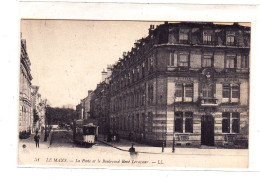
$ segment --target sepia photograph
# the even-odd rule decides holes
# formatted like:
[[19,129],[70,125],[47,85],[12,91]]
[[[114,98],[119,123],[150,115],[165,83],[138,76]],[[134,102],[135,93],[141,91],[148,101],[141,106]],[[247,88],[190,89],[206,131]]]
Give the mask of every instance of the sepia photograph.
[[21,19],[20,24],[20,62],[19,85],[19,118],[17,118],[18,132],[18,166],[31,166],[106,167],[184,167],[207,168],[248,168],[249,146],[249,128],[250,56],[251,22],[171,21],[103,20]]

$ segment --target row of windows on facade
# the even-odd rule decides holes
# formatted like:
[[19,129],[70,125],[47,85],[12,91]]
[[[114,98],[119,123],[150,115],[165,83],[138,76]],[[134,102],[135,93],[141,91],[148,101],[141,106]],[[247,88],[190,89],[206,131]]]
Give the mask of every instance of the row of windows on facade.
[[[189,67],[190,63],[190,53],[188,52],[182,51],[184,52],[169,52],[168,66],[177,67]],[[247,54],[241,55],[241,60],[239,63],[237,59],[238,57],[238,55],[234,54],[225,54],[224,68],[229,69],[239,68],[246,69],[248,68],[249,58],[249,57]],[[204,68],[214,67],[214,55],[215,54],[207,52],[209,53],[204,53],[201,57],[201,67]]]
[[[221,39],[225,40],[225,44],[225,45],[230,46],[237,46],[239,45],[238,36],[236,36],[236,31],[226,31],[226,35],[224,36],[223,35],[216,37],[218,36],[214,36],[214,31],[212,30],[204,30],[202,35],[203,39],[202,37],[203,44],[209,45],[216,44],[221,44],[219,43],[224,41],[220,40]],[[189,29],[180,29],[179,34],[179,42],[182,43],[186,43],[184,44],[190,43],[191,39],[191,30]],[[249,34],[247,35],[244,34],[243,37],[243,42],[245,46],[249,46],[250,41]],[[225,37],[225,39],[223,38]]]
[[[136,55],[143,55],[145,51],[146,51],[151,48],[152,44],[154,44],[154,37],[152,34],[149,43],[147,38],[145,41],[139,41],[139,43],[135,43],[136,47],[132,49],[131,55],[135,56],[135,58],[130,59],[130,54],[126,55],[123,56],[129,59],[127,61],[121,64],[128,64],[134,60],[139,56]],[[238,38],[235,31],[226,31],[225,42],[226,40],[226,45],[231,46],[237,45],[238,41]],[[180,29],[179,34],[179,43],[189,43],[191,39],[191,30],[189,29]],[[214,31],[212,30],[204,30],[203,33],[203,44],[213,44],[217,42],[213,40],[216,39],[216,37],[214,37]],[[243,40],[244,43],[247,47],[249,44],[249,33],[246,37],[244,33]]]
[[[117,130],[142,132],[148,131],[146,132],[153,132],[153,115],[151,111],[150,113],[149,111],[147,121],[145,118],[145,114],[143,113],[140,119],[139,114],[136,114],[136,118],[134,115],[126,117],[118,117],[111,119],[111,128],[115,130]],[[174,132],[181,133],[193,133],[193,127],[194,123],[193,118],[193,112],[175,112],[174,127]],[[222,115],[222,133],[239,133],[240,129],[240,113],[236,112],[230,113],[232,112],[223,112]]]
[[[129,95],[125,95],[121,97],[116,98],[111,101],[111,111],[118,111],[122,110],[146,105],[146,96],[145,91],[146,90],[142,89],[138,92],[136,92]],[[193,102],[194,100],[194,85],[192,84],[185,84],[181,83],[183,84],[176,84],[175,87],[175,102]],[[222,102],[238,102],[240,97],[240,85],[238,84],[222,84],[222,98],[223,98]],[[214,84],[204,83],[201,86],[201,94],[200,94],[203,99],[208,99],[215,98],[214,94],[216,89],[216,87]],[[149,85],[148,88],[148,92],[147,105],[149,105],[153,104],[154,94],[154,89],[153,85]]]
[[[130,84],[143,78],[146,76],[146,72],[151,74],[154,70],[154,56],[151,56],[146,62],[146,64],[144,63],[134,68],[130,72],[126,73],[122,76],[115,79],[111,82],[111,91],[114,91],[120,88],[123,88]],[[184,67],[188,68],[190,64],[190,57],[189,52],[179,52],[177,53],[173,52],[169,52],[168,66],[173,67]],[[237,60],[238,55],[232,54],[226,54],[226,58],[225,60],[224,67],[227,69],[235,69],[237,68],[248,69],[249,59],[248,55],[243,55],[241,56],[241,60],[239,63]],[[201,67],[204,68],[214,67],[214,57],[213,53],[208,53],[203,55],[201,59]]]

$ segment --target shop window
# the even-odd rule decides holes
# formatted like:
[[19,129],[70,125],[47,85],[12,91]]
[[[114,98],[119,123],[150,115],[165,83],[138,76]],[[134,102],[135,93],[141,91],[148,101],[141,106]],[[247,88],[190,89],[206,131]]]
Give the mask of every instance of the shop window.
[[240,127],[240,114],[236,112],[234,113],[232,113],[232,133],[239,133]]
[[230,133],[230,113],[226,112],[223,112],[222,115],[222,133]]
[[177,132],[183,133],[183,112],[175,112],[175,118],[174,127],[174,131]]
[[191,112],[186,112],[185,115],[185,132],[188,133],[193,133],[193,113]]

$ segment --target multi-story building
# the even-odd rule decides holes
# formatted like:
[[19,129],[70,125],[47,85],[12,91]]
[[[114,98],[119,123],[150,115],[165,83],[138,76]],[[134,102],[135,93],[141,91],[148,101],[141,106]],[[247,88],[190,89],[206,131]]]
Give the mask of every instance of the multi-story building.
[[31,128],[32,128],[32,132],[39,131],[43,131],[46,125],[45,120],[46,119],[45,116],[46,108],[47,104],[47,100],[46,99],[42,99],[41,95],[39,92],[39,86],[35,86],[33,85],[31,86],[32,90],[32,94],[31,92],[32,98],[32,102],[33,116],[33,120]]
[[90,103],[92,96],[92,94],[93,90],[88,90],[88,96],[80,101],[80,103],[76,106],[77,118],[78,119],[88,120],[90,117]]
[[102,133],[108,133],[109,129],[109,105],[110,101],[109,82],[111,76],[112,70],[111,65],[108,65],[107,70],[107,72],[105,71],[102,72],[102,79],[101,83],[97,85],[96,89],[92,92],[92,94],[90,102],[90,117],[93,121],[97,122],[96,123],[99,127],[99,132]]
[[21,45],[20,64],[20,72],[19,99],[19,133],[23,133],[25,132],[30,133],[31,131],[32,117],[32,112],[31,93],[31,82],[32,78],[30,66],[31,66],[30,60],[27,51],[26,45],[26,41],[25,39],[21,39]]
[[176,145],[188,146],[213,145],[217,146],[228,145],[246,145],[248,138],[249,110],[249,64],[250,42],[250,27],[243,26],[236,23],[229,25],[225,24],[203,23],[166,23],[155,27],[151,25],[148,36],[137,41],[131,51],[123,54],[123,58],[113,65],[111,78],[109,82],[109,92],[110,102],[109,107],[110,129],[116,131],[122,137],[128,137],[155,145],[161,145],[164,141],[168,145],[172,145],[174,137]]

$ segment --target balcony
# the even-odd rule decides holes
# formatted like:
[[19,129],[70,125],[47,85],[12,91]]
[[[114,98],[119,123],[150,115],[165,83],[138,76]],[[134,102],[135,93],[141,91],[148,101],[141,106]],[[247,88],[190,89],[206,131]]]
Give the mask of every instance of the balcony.
[[201,106],[206,107],[214,107],[218,106],[218,103],[216,98],[205,98],[201,97],[200,99],[199,97],[199,102]]

